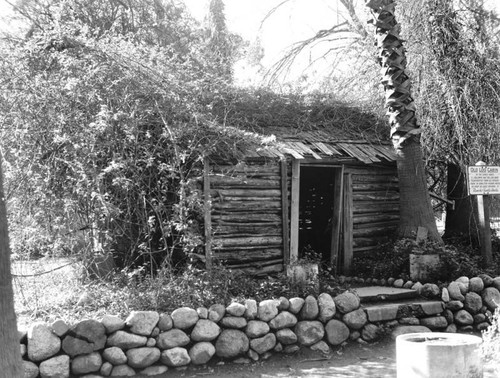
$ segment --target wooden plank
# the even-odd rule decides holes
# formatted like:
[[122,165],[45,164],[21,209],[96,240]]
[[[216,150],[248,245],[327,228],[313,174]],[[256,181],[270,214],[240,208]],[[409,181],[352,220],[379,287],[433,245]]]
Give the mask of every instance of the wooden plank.
[[379,244],[384,243],[389,241],[391,236],[389,235],[384,235],[386,236],[371,237],[361,238],[361,237],[353,239],[353,247],[375,246]]
[[280,186],[280,179],[260,179],[238,176],[235,177],[218,174],[220,175],[211,175],[210,178],[212,188],[237,187],[250,188],[254,187],[261,188],[272,188]]
[[220,196],[216,198],[212,198],[212,203],[226,203],[239,201],[246,202],[258,202],[267,201],[272,202],[281,200],[279,199],[281,198],[276,196],[270,197],[252,197],[232,196]]
[[323,153],[329,156],[333,156],[333,152],[329,149],[327,147],[324,143],[318,142],[313,142],[312,145]]
[[353,202],[352,185],[352,177],[349,173],[344,175],[344,186],[343,190],[344,196],[343,227],[343,239],[344,241],[343,246],[344,248],[343,271],[344,274],[348,275],[352,272],[353,256],[353,213],[352,206]]
[[298,259],[299,239],[299,211],[300,189],[300,161],[293,159],[292,162],[292,174],[291,197],[291,211],[290,234],[290,261],[292,263]]
[[281,160],[281,178],[282,216],[283,247],[283,252],[284,264],[286,265],[290,264],[290,249],[289,226],[289,210],[288,187],[288,171],[287,167],[288,165],[286,160]]
[[400,196],[399,197],[399,192],[391,191],[379,191],[377,192],[359,192],[353,193],[353,201],[389,201],[399,200]]
[[379,201],[375,202],[367,201],[359,201],[357,202],[353,202],[353,213],[355,214],[380,213],[387,212],[391,213],[395,213],[399,212],[399,201]]
[[275,200],[271,201],[242,201],[220,202],[213,202],[213,208],[217,210],[232,211],[249,211],[267,209],[281,209],[282,205],[280,201]]
[[243,214],[245,215],[236,213],[232,214],[213,214],[212,219],[214,223],[218,221],[225,221],[237,223],[247,223],[252,221],[261,222],[277,223],[281,222],[281,212],[277,212],[276,214],[249,213]]
[[281,194],[281,190],[277,189],[212,189],[210,194],[214,197],[218,196],[223,198],[227,196],[238,197],[279,197],[280,199]]
[[333,270],[333,274],[336,276],[339,259],[340,250],[341,232],[343,205],[343,178],[344,176],[343,167],[339,169],[335,169],[334,174],[333,203],[332,225],[330,253],[330,266]]
[[385,191],[390,190],[388,191],[398,192],[399,188],[398,183],[394,182],[371,182],[357,183],[353,181],[353,190],[354,192],[361,191]]
[[399,220],[399,212],[395,213],[387,213],[379,214],[381,213],[367,214],[354,214],[353,217],[353,224],[370,223],[383,221],[398,220]]
[[203,173],[204,179],[204,218],[205,240],[205,259],[206,269],[210,271],[212,267],[212,234],[211,211],[210,181],[209,174],[210,166],[207,157],[204,160],[204,169]]
[[241,246],[245,247],[277,245],[278,246],[282,244],[282,236],[265,236],[257,235],[252,237],[240,237],[224,238],[220,238],[214,237],[214,244],[216,243],[219,247],[224,248],[224,247]]
[[259,261],[263,261],[281,259],[282,257],[282,251],[279,247],[274,249],[269,249],[247,250],[238,251],[216,252],[214,255],[214,259],[222,260],[228,263],[243,263]]

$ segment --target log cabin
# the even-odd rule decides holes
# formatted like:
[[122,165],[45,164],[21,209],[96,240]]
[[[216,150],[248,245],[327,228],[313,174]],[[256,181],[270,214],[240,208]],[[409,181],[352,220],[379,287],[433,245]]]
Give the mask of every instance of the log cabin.
[[337,273],[348,274],[352,268],[354,256],[372,251],[381,243],[388,241],[397,229],[399,218],[399,199],[396,157],[391,144],[360,139],[344,139],[341,132],[332,127],[326,128],[317,127],[306,130],[292,130],[284,127],[266,128],[266,137],[272,135],[273,142],[246,151],[243,158],[236,162],[229,162],[215,157],[205,158],[203,184],[205,248],[205,262],[208,269],[215,259],[233,269],[240,269],[255,275],[271,274],[283,271],[287,265],[303,256],[305,251],[312,250]]

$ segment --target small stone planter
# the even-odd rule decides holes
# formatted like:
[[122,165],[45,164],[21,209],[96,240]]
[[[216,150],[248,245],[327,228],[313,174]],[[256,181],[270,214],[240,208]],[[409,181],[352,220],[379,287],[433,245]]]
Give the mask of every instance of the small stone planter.
[[430,280],[433,270],[437,267],[440,262],[439,254],[409,254],[410,274],[410,279],[414,281],[427,282]]
[[482,338],[473,335],[442,333],[411,333],[401,335],[396,338],[397,366],[397,378],[483,378],[483,368],[481,358],[481,348]]

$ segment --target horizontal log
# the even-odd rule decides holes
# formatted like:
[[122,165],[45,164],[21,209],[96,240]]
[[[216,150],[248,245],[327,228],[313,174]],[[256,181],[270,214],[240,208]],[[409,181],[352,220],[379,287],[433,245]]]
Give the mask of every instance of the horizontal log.
[[399,191],[399,187],[397,183],[379,182],[370,182],[368,183],[353,183],[352,187],[354,192],[365,191]]
[[282,247],[282,244],[272,244],[268,245],[258,245],[230,246],[226,246],[214,245],[213,248],[214,253],[226,252],[239,251],[260,250],[265,249],[274,249]]
[[227,186],[233,187],[236,186],[241,186],[245,187],[252,186],[260,187],[264,186],[279,187],[281,183],[279,179],[275,179],[263,178],[259,179],[253,178],[249,178],[245,176],[239,176],[215,175],[211,175],[209,176],[211,187],[215,188]]
[[361,238],[361,237],[353,239],[353,247],[357,247],[374,246],[389,241],[391,236],[393,235],[387,236],[371,237]]
[[242,166],[211,166],[213,172],[218,173],[231,174],[235,175],[239,174],[250,175],[258,175],[265,176],[274,175],[279,176],[280,172],[280,167],[278,163],[274,165],[254,165],[250,166],[246,165]]
[[247,211],[263,209],[281,209],[281,201],[277,200],[272,201],[242,201],[220,202],[214,202],[211,207],[216,210],[235,211]]
[[399,220],[399,213],[385,213],[381,214],[375,214],[363,215],[355,214],[353,217],[353,224],[368,223],[373,223],[377,222],[395,220]]
[[282,236],[259,236],[236,238],[238,237],[228,238],[217,238],[214,234],[213,242],[215,246],[227,247],[238,246],[252,246],[275,245],[280,245],[282,242]]
[[278,189],[261,189],[263,190],[255,189],[213,189],[209,192],[212,198],[220,197],[224,198],[228,196],[237,197],[277,197],[281,198],[281,191]]
[[357,247],[353,248],[353,252],[358,255],[363,255],[377,250],[378,247],[379,249],[379,244],[375,244],[377,245],[370,245],[362,247]]
[[385,202],[379,201],[375,202],[367,201],[358,201],[353,203],[353,214],[363,213],[384,212],[399,212],[399,201],[383,201]]
[[245,234],[274,235],[278,235],[282,232],[282,228],[281,224],[263,226],[255,226],[251,224],[241,224],[238,226],[234,226],[218,225],[213,227],[213,231],[214,235],[218,235]]
[[353,229],[362,229],[379,227],[380,228],[391,228],[399,226],[399,219],[395,219],[393,220],[376,222],[362,223],[360,223],[353,225]]
[[397,228],[397,225],[394,225],[390,227],[379,227],[365,228],[353,229],[353,237],[365,237],[382,236],[393,235]]
[[271,266],[256,267],[237,269],[242,271],[243,272],[248,275],[259,277],[264,276],[275,273],[279,273],[283,271],[284,270],[284,266],[283,262],[278,264],[270,265]]
[[265,250],[253,250],[241,251],[219,252],[214,254],[214,258],[229,264],[233,263],[234,264],[262,261],[281,259],[283,258],[283,251],[280,249],[269,249]]
[[281,197],[274,196],[272,197],[244,197],[238,196],[240,197],[230,196],[226,196],[222,197],[218,197],[214,198],[212,196],[212,203],[227,203],[237,201],[253,202],[258,201],[263,201],[268,202],[277,201],[281,199]]
[[398,200],[400,197],[398,192],[392,191],[382,191],[378,192],[353,192],[353,202],[358,201],[391,201]]
[[224,221],[238,223],[245,223],[249,222],[254,221],[261,223],[270,222],[276,222],[276,223],[281,221],[281,217],[279,213],[273,214],[251,213],[234,213],[232,214],[212,214],[212,220],[215,224],[220,221]]
[[371,174],[366,174],[362,175],[354,174],[352,175],[353,183],[375,182],[398,183],[399,181],[397,175],[393,173],[389,174],[377,174],[369,173]]

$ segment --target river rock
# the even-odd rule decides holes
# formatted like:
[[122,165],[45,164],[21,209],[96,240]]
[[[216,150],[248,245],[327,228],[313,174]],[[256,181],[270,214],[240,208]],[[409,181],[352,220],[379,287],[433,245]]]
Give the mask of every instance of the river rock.
[[361,339],[367,342],[371,342],[376,340],[380,337],[381,333],[381,330],[377,325],[370,323],[364,326],[361,332]]
[[270,332],[270,326],[265,322],[257,320],[250,320],[247,325],[246,332],[246,333],[249,338],[256,338],[261,337]]
[[59,337],[54,334],[49,326],[42,322],[37,322],[32,324],[28,331],[27,337],[28,355],[29,359],[34,362],[43,361],[57,354],[61,347],[61,341]]
[[277,331],[276,333],[276,337],[278,341],[282,344],[288,345],[296,343],[298,339],[296,334],[290,329],[286,328],[287,329],[282,329]]
[[300,345],[308,346],[312,345],[316,343],[322,339],[325,333],[325,329],[322,323],[318,321],[300,321],[295,325],[294,331],[297,336],[298,341]]
[[325,329],[327,341],[332,345],[336,346],[342,344],[346,340],[347,340],[350,334],[349,328],[342,322],[336,319],[332,319],[326,324]]
[[61,356],[53,357],[40,363],[39,369],[40,377],[43,378],[70,378],[70,359],[68,355],[59,355]]
[[193,346],[189,351],[189,355],[191,359],[191,363],[195,365],[201,365],[205,364],[214,356],[216,351],[214,345],[209,342],[200,342],[193,345]]
[[23,378],[37,378],[39,374],[39,370],[38,366],[34,363],[30,361],[22,360],[22,366]]
[[81,354],[86,354],[103,349],[106,343],[106,331],[104,325],[100,322],[90,319],[92,320],[84,320],[72,327],[70,329],[67,336],[63,339],[62,348],[71,358]]
[[325,355],[328,355],[331,351],[330,347],[329,346],[325,341],[322,340],[318,342],[310,347],[310,349],[314,351],[318,351]]
[[423,286],[420,294],[426,298],[438,298],[440,295],[440,291],[439,287],[435,284],[429,283],[427,283],[423,285]]
[[245,333],[239,330],[233,329],[226,329],[221,332],[218,338],[215,345],[216,351],[216,356],[223,358],[231,358],[239,356],[244,354],[248,351],[249,347],[249,340]]
[[427,327],[432,330],[445,328],[448,326],[448,322],[444,316],[432,316],[434,317],[429,317],[420,319],[420,321],[421,325]]
[[[457,311],[463,308],[464,306],[463,302],[458,300],[453,300],[445,304],[446,308],[452,311]],[[465,296],[464,299],[465,301]]]
[[178,367],[188,365],[191,361],[188,351],[184,348],[176,347],[171,349],[165,350],[161,352],[161,362],[170,367]]
[[148,367],[152,365],[160,359],[161,352],[158,348],[154,347],[143,347],[130,349],[125,353],[128,359],[128,365],[134,368],[138,368],[142,369]]
[[224,317],[225,313],[225,308],[223,305],[219,304],[215,304],[211,306],[210,306],[208,312],[209,310],[208,319],[210,320],[217,323]]
[[125,321],[126,325],[129,327],[129,331],[132,333],[144,336],[150,336],[153,330],[157,325],[159,320],[159,316],[158,312],[154,311],[132,311],[129,315]]
[[337,310],[344,314],[348,313],[355,310],[359,308],[360,304],[360,300],[358,296],[350,292],[346,292],[339,295],[334,298],[335,305]]
[[469,284],[469,289],[471,292],[480,293],[484,288],[484,283],[482,279],[478,277],[474,277],[470,279]]
[[190,328],[196,324],[199,319],[198,313],[194,309],[187,307],[182,307],[175,310],[170,314],[172,318],[174,327],[182,330]]
[[319,315],[318,320],[325,323],[332,319],[336,312],[335,302],[334,301],[330,294],[326,293],[321,293],[318,297]]
[[487,287],[482,293],[482,298],[484,303],[492,312],[497,308],[500,303],[500,292],[494,287]]
[[60,338],[66,335],[70,328],[65,321],[61,319],[56,319],[51,325],[52,332]]
[[290,305],[289,308],[289,312],[290,312],[296,315],[299,313],[303,306],[305,301],[303,298],[295,297],[289,300]]
[[114,365],[121,365],[126,363],[127,362],[127,358],[124,351],[121,348],[117,347],[111,347],[104,349],[103,354],[102,353],[103,358],[109,362]]
[[484,287],[487,287],[492,286],[494,281],[492,277],[487,274],[479,274],[478,277],[483,281],[484,285]]
[[234,302],[227,306],[225,310],[227,314],[228,314],[231,316],[239,317],[243,316],[246,310],[245,306],[242,304],[235,302]]
[[164,313],[160,315],[158,323],[158,327],[161,332],[167,331],[173,328],[173,321],[170,315]]
[[76,356],[71,362],[71,370],[73,374],[80,375],[99,371],[103,363],[102,359],[101,354],[97,352],[94,352],[89,354]]
[[131,367],[127,365],[116,365],[118,366],[114,366],[111,372],[110,376],[122,377],[127,376],[132,376],[132,377],[136,375],[135,370]]
[[268,333],[268,334],[262,337],[253,339],[250,340],[250,345],[251,349],[258,353],[260,355],[274,348],[276,344],[276,337],[274,333]]
[[147,337],[129,333],[121,330],[119,330],[110,335],[107,340],[107,346],[115,346],[125,350],[133,348],[141,347],[146,345],[148,339]]
[[311,295],[308,295],[305,299],[304,305],[303,305],[299,315],[302,320],[315,320],[319,314],[319,310],[318,303],[315,297]]
[[278,300],[279,300],[278,310],[281,311],[285,311],[289,309],[290,304],[289,300],[285,297],[281,296]]
[[464,287],[465,288],[461,288],[462,292],[463,296],[464,295],[469,291],[469,287],[470,281],[469,277],[465,276],[462,276],[455,280],[455,282],[456,282],[463,285]]
[[200,319],[196,324],[191,334],[191,340],[198,342],[205,341],[211,341],[217,338],[221,331],[220,327],[214,322],[210,320],[206,319]]
[[448,286],[448,290],[451,301],[452,300],[464,301],[465,299],[464,295],[461,292],[460,287],[458,282],[451,282]]
[[464,310],[460,310],[455,313],[454,318],[456,324],[460,326],[464,326],[471,325],[474,323],[473,317],[468,311]]
[[446,303],[450,301],[450,296],[447,288],[442,288],[441,293],[441,300]]
[[287,311],[282,311],[274,318],[269,322],[269,325],[271,329],[277,330],[285,328],[290,328],[296,325],[298,320],[297,320],[296,316],[291,313]]
[[368,321],[366,313],[363,309],[358,309],[345,314],[342,318],[345,324],[351,329],[358,330],[362,328],[367,322]]
[[260,320],[268,322],[269,321],[275,317],[278,313],[278,309],[279,301],[275,300],[264,300],[259,303],[258,308],[258,312],[257,316]]
[[115,315],[104,315],[101,320],[101,322],[105,328],[105,330],[106,334],[110,334],[116,331],[123,329],[125,326],[125,322],[119,317]]
[[253,299],[248,299],[244,301],[245,306],[245,310],[244,317],[248,320],[252,320],[256,318],[258,310],[257,306],[257,302]]
[[151,376],[155,377],[165,373],[169,370],[167,366],[159,365],[153,365],[155,366],[150,366],[140,371],[139,374],[143,376]]
[[204,307],[198,307],[196,310],[199,317],[199,319],[208,319],[208,309]]
[[167,349],[186,346],[190,341],[189,336],[183,331],[179,329],[172,329],[162,333],[157,337],[157,341],[156,346],[162,350]]
[[220,323],[223,328],[226,328],[241,329],[247,326],[247,322],[246,318],[242,317],[229,316],[225,316],[225,317],[221,319]]
[[471,291],[465,295],[464,305],[464,309],[471,313],[471,314],[475,314],[478,313],[483,305],[481,296],[475,292]]

